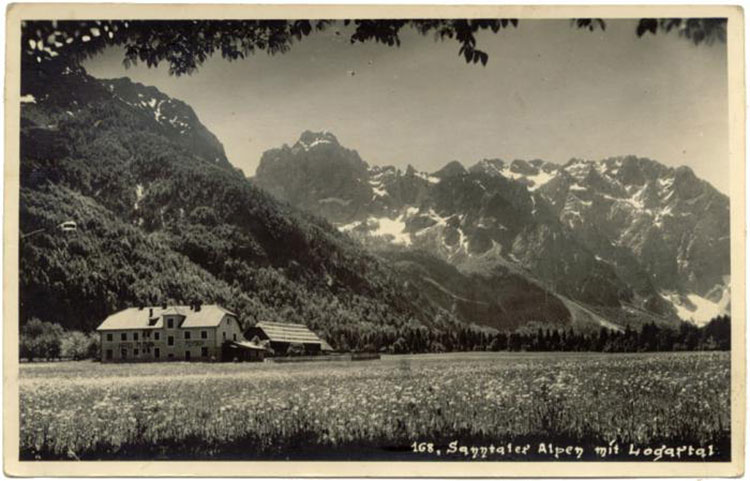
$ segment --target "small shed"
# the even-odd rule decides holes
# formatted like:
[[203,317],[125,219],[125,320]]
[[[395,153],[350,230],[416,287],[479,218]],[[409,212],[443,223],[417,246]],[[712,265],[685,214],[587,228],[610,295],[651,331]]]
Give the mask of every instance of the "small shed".
[[260,343],[245,341],[226,341],[222,346],[222,361],[262,362],[269,351],[267,346]]
[[287,355],[290,351],[290,347],[295,346],[302,346],[305,355],[312,355],[332,351],[331,346],[312,331],[304,325],[300,324],[273,322],[259,322],[245,333],[245,337],[249,339],[256,338],[261,341],[268,341],[275,354],[279,356]]

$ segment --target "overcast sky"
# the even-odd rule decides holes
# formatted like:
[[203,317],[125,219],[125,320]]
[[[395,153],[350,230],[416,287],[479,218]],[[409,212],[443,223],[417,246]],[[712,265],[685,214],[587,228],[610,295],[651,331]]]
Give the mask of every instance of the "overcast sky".
[[673,166],[687,165],[722,191],[728,192],[728,126],[726,45],[720,44],[696,46],[672,33],[636,38],[634,21],[610,20],[604,33],[572,29],[568,21],[522,20],[518,28],[478,36],[478,47],[490,55],[488,66],[467,65],[459,55],[456,41],[438,42],[405,30],[400,49],[371,43],[350,45],[346,37],[331,30],[299,42],[286,54],[270,57],[262,53],[248,59],[230,63],[216,55],[192,76],[169,77],[166,64],[151,70],[144,66],[123,68],[121,52],[111,51],[86,63],[87,71],[100,79],[125,76],[158,89],[191,105],[201,120],[222,141],[231,162],[252,176],[264,150],[295,142],[303,130],[328,130],[335,134],[343,145],[357,150],[368,164],[414,165],[418,170],[433,171],[456,159],[469,166],[482,158],[525,159],[539,158],[562,163],[573,157],[595,159],[628,154],[643,155]]

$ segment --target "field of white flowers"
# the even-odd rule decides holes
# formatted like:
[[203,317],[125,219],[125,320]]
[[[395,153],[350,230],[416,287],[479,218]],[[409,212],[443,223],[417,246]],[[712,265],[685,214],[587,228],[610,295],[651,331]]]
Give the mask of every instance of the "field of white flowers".
[[637,444],[671,442],[715,445],[722,456],[728,456],[730,416],[730,354],[718,353],[609,354],[547,353],[543,354],[491,353],[456,355],[391,356],[378,361],[282,364],[219,364],[181,363],[104,365],[92,362],[33,364],[20,366],[20,441],[21,459],[287,459],[413,459],[412,442],[428,441],[440,446],[455,440],[468,443],[507,442],[542,439],[591,445],[614,441]]

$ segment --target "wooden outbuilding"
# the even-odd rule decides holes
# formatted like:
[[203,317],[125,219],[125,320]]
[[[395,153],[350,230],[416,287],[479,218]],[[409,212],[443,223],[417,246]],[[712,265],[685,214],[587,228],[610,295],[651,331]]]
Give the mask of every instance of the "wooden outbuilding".
[[227,341],[222,347],[222,360],[226,361],[245,362],[262,362],[266,356],[270,351],[266,343],[253,342],[249,341]]
[[297,354],[302,355],[312,355],[326,353],[332,351],[331,346],[324,340],[304,325],[300,324],[273,322],[260,322],[245,332],[245,337],[249,339],[256,339],[259,341],[268,341],[270,347],[273,351],[275,356],[280,356]]

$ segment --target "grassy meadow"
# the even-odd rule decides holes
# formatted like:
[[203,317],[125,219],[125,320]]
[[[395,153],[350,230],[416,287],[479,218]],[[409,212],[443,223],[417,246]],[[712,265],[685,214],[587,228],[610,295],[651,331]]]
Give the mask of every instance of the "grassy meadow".
[[[712,444],[716,452],[713,461],[729,457],[730,397],[730,358],[727,352],[643,354],[536,353],[475,353],[439,355],[389,356],[377,361],[280,364],[221,364],[179,363],[106,365],[90,362],[29,363],[20,366],[20,459],[391,459],[408,460],[435,459],[436,450],[442,450],[444,460],[471,459],[458,453],[447,455],[451,441],[469,445],[531,444],[531,455],[495,457],[491,460],[553,460],[535,452],[538,443],[573,444],[586,448],[582,459],[596,459],[593,447],[613,442],[643,446]],[[422,445],[412,443],[432,443],[431,453]]]

